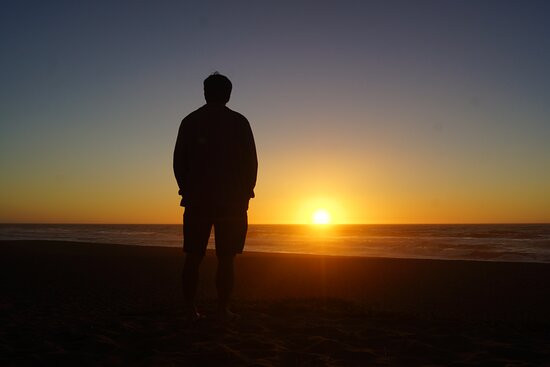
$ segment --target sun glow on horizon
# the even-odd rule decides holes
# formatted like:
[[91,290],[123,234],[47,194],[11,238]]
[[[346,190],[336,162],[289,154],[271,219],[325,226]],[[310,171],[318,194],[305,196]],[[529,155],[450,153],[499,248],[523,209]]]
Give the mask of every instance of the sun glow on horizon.
[[331,218],[330,214],[327,210],[323,209],[318,209],[313,213],[312,218],[313,224],[319,225],[323,225],[330,224],[331,220]]

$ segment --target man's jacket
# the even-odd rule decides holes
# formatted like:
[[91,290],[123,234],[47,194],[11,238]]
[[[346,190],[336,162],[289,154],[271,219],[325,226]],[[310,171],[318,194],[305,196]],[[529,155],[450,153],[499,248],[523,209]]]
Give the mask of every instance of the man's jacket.
[[222,105],[216,105],[206,104],[184,118],[180,126],[174,152],[173,165],[175,175],[182,197],[181,206],[207,206],[211,207],[230,206],[242,206],[247,207],[249,199],[253,197],[257,174],[257,155],[252,131],[248,120],[242,115]]

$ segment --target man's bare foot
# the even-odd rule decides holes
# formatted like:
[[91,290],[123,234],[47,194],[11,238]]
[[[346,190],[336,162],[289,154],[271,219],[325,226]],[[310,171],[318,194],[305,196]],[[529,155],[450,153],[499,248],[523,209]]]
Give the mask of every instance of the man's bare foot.
[[201,319],[205,319],[205,316],[199,313],[196,309],[197,308],[193,308],[184,311],[184,315],[183,317],[184,323],[189,324],[195,323],[196,322]]
[[219,308],[216,315],[219,320],[225,322],[229,322],[236,321],[240,319],[240,315],[237,314],[233,312],[226,308]]

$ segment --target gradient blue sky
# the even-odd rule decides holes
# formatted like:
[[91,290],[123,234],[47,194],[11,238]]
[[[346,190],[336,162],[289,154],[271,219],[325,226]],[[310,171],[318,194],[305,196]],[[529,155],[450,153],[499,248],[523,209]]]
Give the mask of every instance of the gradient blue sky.
[[179,122],[187,114],[203,104],[202,80],[216,69],[231,78],[235,90],[228,106],[248,116],[255,134],[260,162],[258,185],[250,213],[251,223],[304,223],[316,207],[326,207],[339,223],[498,222],[550,222],[550,2],[542,1],[251,1],[247,2],[119,1],[3,1],[0,16],[0,172],[0,222],[85,222],[176,223],[181,219],[176,187],[171,170],[171,156]]

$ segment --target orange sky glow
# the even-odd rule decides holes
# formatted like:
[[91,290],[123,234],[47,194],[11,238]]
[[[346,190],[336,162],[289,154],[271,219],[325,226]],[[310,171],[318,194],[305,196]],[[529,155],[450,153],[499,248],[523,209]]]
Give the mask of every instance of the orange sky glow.
[[307,2],[239,3],[146,3],[130,7],[108,2],[85,7],[78,3],[38,4],[32,10],[16,2],[3,19],[2,43],[5,51],[0,61],[2,104],[0,111],[0,223],[181,223],[183,213],[172,169],[172,152],[181,119],[204,103],[202,80],[216,69],[234,82],[229,107],[248,117],[255,136],[259,162],[256,196],[250,203],[249,220],[251,224],[312,223],[315,210],[326,209],[332,224],[371,223],[550,223],[550,129],[548,27],[547,11],[515,1],[495,6],[476,2],[428,2],[423,6],[407,0],[386,6],[384,2],[347,2],[321,3],[312,8]]

